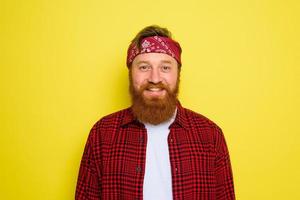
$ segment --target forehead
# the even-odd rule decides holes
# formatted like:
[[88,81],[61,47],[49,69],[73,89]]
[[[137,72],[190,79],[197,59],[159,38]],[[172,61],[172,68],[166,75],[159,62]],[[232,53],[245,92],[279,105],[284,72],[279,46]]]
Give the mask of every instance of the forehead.
[[133,61],[133,65],[135,64],[144,63],[148,63],[152,64],[159,63],[168,63],[176,65],[177,63],[177,61],[171,56],[167,54],[161,53],[145,53],[137,55]]

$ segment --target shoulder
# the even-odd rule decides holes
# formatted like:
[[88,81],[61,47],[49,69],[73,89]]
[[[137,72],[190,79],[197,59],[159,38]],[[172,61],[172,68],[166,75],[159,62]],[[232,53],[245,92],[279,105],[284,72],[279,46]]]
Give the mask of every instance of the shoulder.
[[127,108],[120,110],[107,115],[101,118],[94,124],[92,129],[99,129],[103,128],[116,127],[121,125],[124,119],[125,119],[131,116],[130,108]]
[[186,108],[183,108],[181,112],[183,113],[187,126],[191,133],[193,133],[199,136],[201,141],[204,143],[210,143],[215,144],[219,142],[217,141],[224,140],[224,135],[221,128],[213,121],[207,117],[201,114]]
[[187,108],[182,108],[184,115],[188,122],[189,122],[190,126],[202,128],[213,128],[220,129],[220,127],[213,121],[207,117],[202,114],[199,113],[194,111]]
[[119,130],[120,130],[121,125],[123,124],[125,119],[131,118],[131,113],[130,108],[126,108],[110,114],[109,114],[99,119],[92,127],[90,133],[90,137],[94,138],[95,139],[99,137],[103,137],[105,138],[107,136],[111,137],[111,135]]

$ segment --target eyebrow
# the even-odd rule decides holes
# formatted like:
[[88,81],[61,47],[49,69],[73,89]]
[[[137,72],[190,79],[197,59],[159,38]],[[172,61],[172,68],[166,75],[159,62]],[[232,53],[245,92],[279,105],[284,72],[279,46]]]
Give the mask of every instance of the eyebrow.
[[[138,61],[137,64],[143,64],[141,63],[150,64],[150,62],[148,61]],[[163,63],[167,63],[171,64],[172,62],[169,60],[164,60],[160,61]]]
[[149,62],[145,61],[138,61],[137,64],[143,64],[141,63],[149,64]]
[[173,63],[169,60],[163,60],[160,62],[165,63],[171,63],[169,64]]

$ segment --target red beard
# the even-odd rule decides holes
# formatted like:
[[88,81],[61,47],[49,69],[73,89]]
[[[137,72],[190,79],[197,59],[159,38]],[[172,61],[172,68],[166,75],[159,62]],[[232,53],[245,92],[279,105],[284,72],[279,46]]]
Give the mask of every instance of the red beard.
[[[142,122],[156,125],[166,121],[170,119],[173,115],[175,111],[177,102],[177,97],[179,89],[179,75],[178,77],[176,85],[173,91],[167,86],[161,83],[156,84],[150,83],[143,84],[139,90],[134,88],[132,81],[131,72],[129,76],[130,78],[130,92],[132,103],[132,109],[133,113],[138,120]],[[162,89],[166,91],[165,95],[161,98],[161,97],[146,98],[143,94],[144,91],[150,88],[150,87],[154,87]]]

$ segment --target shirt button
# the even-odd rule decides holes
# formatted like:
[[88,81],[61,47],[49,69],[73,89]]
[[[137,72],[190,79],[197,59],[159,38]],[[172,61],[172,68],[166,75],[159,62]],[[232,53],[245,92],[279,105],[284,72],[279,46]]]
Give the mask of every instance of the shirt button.
[[173,143],[173,138],[172,139],[171,137],[170,142]]
[[142,143],[144,142],[144,138],[142,136],[139,138],[139,142]]
[[136,171],[137,173],[141,172],[141,167],[139,166],[136,167]]

